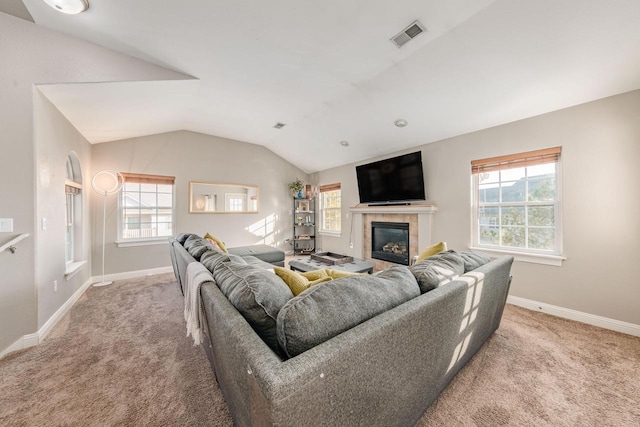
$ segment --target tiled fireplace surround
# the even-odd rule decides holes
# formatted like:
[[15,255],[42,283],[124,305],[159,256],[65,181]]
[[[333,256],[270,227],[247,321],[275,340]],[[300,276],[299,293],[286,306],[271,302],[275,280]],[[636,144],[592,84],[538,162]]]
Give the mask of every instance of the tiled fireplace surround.
[[374,206],[360,205],[350,208],[350,213],[353,217],[353,229],[354,257],[363,258],[373,262],[375,272],[397,264],[371,258],[371,222],[373,221],[409,223],[409,254],[410,258],[418,254],[420,249],[432,244],[432,230],[433,216],[437,210],[437,206],[430,204],[413,204],[404,206]]

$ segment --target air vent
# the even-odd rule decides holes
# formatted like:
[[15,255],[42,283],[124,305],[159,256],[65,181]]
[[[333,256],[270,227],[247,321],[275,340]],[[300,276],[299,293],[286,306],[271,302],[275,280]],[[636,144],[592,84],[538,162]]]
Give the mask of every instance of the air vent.
[[279,122],[277,123],[273,126],[273,127],[277,129],[281,129],[286,125],[283,123]]
[[427,31],[425,27],[419,21],[415,21],[402,31],[389,40],[399,48],[420,34]]

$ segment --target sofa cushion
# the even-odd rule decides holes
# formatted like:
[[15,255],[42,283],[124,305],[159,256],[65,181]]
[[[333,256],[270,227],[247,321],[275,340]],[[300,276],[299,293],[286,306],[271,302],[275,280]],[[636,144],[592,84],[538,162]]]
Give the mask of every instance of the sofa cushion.
[[406,266],[394,266],[375,276],[367,275],[356,275],[327,282],[319,286],[315,286],[286,303],[277,317],[277,337],[281,347],[289,357],[293,357],[383,312],[399,305],[419,295],[420,291],[415,279]]
[[206,252],[201,256],[200,261],[209,271],[213,274],[217,266],[224,262],[232,262],[242,264],[247,264],[243,258],[229,254],[221,252],[217,247]]
[[223,252],[228,252],[228,251],[224,243],[217,237],[207,232],[204,237],[206,239],[210,241],[214,244],[218,246],[219,249]]
[[424,293],[443,285],[455,279],[464,273],[464,262],[461,256],[453,250],[442,252],[428,258],[417,263],[409,268],[415,277],[419,285],[421,293]]
[[175,240],[179,242],[180,244],[184,246],[184,244],[187,239],[188,238],[194,234],[192,233],[180,233],[180,234],[176,236]]
[[469,271],[474,270],[479,267],[487,263],[492,259],[486,254],[481,252],[473,251],[463,251],[459,253],[462,258],[464,262],[464,271],[465,273]]
[[292,292],[295,297],[312,286],[321,283],[328,281],[333,279],[326,273],[324,269],[301,273],[282,267],[274,266],[274,272],[285,282]]
[[437,254],[441,252],[447,251],[447,247],[446,242],[439,242],[435,244],[427,247],[421,251],[416,260],[417,263],[427,258]]
[[246,264],[254,266],[258,268],[268,270],[273,272],[274,265],[270,263],[264,261],[256,257],[252,256],[243,256],[241,257],[235,254],[229,253],[230,257],[238,258],[242,259]]
[[190,254],[197,260],[200,261],[202,255],[213,248],[212,244],[207,240],[203,238],[191,236],[188,239],[189,244],[188,247],[185,246]]
[[245,257],[246,256],[253,256],[264,261],[275,265],[284,266],[285,252],[279,249],[263,244],[256,244],[258,245],[243,246],[231,248],[228,248],[228,252]]
[[346,277],[357,275],[366,275],[369,273],[357,273],[340,270],[329,269],[325,269],[326,274],[334,280]]
[[256,332],[275,352],[279,353],[278,342],[276,334],[276,320],[280,310],[293,296],[291,290],[278,276],[267,270],[257,268],[249,265],[232,262],[222,262],[214,268],[213,275],[215,281],[223,293],[231,303],[243,316]]

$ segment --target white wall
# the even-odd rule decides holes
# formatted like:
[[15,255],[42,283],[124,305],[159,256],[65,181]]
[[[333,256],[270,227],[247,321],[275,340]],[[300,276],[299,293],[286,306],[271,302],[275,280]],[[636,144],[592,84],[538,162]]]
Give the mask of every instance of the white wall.
[[[42,327],[47,320],[90,278],[90,242],[91,218],[89,212],[91,193],[90,185],[91,173],[91,146],[48,100],[38,90],[34,88],[34,138],[36,150],[36,216],[38,225],[35,229],[36,253],[36,282],[38,310],[38,328]],[[81,193],[82,201],[82,215],[74,218],[82,223],[82,240],[76,247],[76,260],[88,261],[72,278],[65,279],[65,225],[66,199],[64,191],[66,159],[72,151],[78,156],[82,170],[83,189]],[[47,229],[43,231],[42,222],[46,217]],[[57,280],[57,292],[53,285],[53,280]]]
[[[15,17],[0,12],[0,136],[0,150],[0,218],[13,218],[14,228],[13,233],[0,233],[0,242],[4,243],[19,234],[28,233],[32,236],[19,243],[16,254],[0,253],[0,352],[17,342],[25,335],[34,333],[47,319],[41,318],[54,310],[63,296],[59,293],[49,302],[49,293],[37,294],[37,280],[51,281],[60,274],[46,267],[41,276],[38,270],[40,260],[36,259],[36,246],[40,243],[36,239],[45,237],[35,232],[39,219],[36,215],[36,144],[34,140],[34,128],[45,131],[37,144],[40,149],[50,144],[61,152],[71,146],[56,138],[70,134],[66,132],[48,134],[34,119],[34,84],[81,82],[120,81],[181,78],[179,74],[78,39],[71,38]],[[42,200],[51,200],[43,195]],[[39,94],[35,99],[40,102]]]
[[[516,262],[512,270],[514,278],[511,289],[511,295],[638,325],[640,321],[640,264],[636,261],[640,248],[640,201],[638,189],[640,170],[636,164],[640,155],[640,90],[620,95],[520,121],[421,146],[407,152],[421,150],[423,154],[427,196],[439,207],[434,219],[433,239],[446,241],[451,249],[468,249],[471,239],[470,200],[470,160],[562,145],[563,211],[564,253],[567,258],[562,267]],[[355,168],[353,164],[317,173],[311,178],[318,184],[342,182],[343,207],[358,204]],[[349,253],[349,220],[343,211],[343,232],[340,238],[321,237],[320,246],[325,250]]]
[[[190,232],[202,235],[209,232],[221,238],[228,247],[264,243],[276,246],[286,251],[292,248],[284,241],[292,235],[292,199],[287,184],[297,177],[304,180],[308,177],[302,171],[262,146],[186,131],[182,131],[93,145],[93,170],[110,169],[124,172],[143,173],[176,176],[176,226],[175,235],[182,232]],[[260,195],[259,213],[253,214],[189,213],[189,181],[240,184],[258,186]],[[149,246],[117,247],[115,243],[117,231],[117,196],[108,197],[105,263],[105,274],[142,270],[170,266],[169,250],[167,244]],[[96,198],[93,203],[93,260],[101,260],[102,202]],[[97,261],[93,263],[93,275],[101,273],[101,263]]]

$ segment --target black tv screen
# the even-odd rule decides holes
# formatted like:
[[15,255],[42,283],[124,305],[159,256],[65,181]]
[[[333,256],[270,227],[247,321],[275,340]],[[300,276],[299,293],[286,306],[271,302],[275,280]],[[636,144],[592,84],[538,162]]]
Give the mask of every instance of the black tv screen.
[[367,164],[356,167],[360,203],[386,203],[425,200],[425,191],[421,151],[412,153]]

